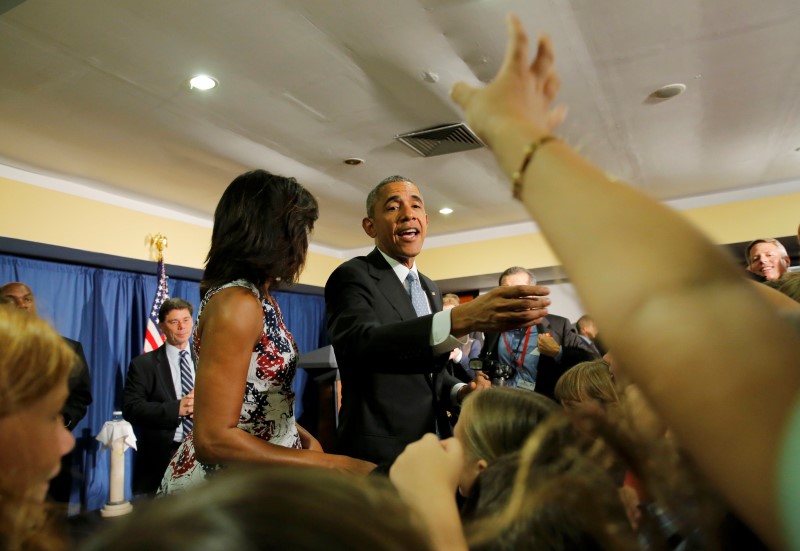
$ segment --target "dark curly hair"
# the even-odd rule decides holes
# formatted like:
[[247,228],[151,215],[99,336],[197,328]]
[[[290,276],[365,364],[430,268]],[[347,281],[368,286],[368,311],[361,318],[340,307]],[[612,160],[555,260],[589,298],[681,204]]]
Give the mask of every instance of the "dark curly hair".
[[308,237],[318,216],[318,205],[316,199],[294,179],[275,175],[263,170],[254,170],[241,175],[234,179],[223,194],[215,211],[211,244],[201,285],[201,297],[211,288],[238,279],[245,279],[259,287],[268,282],[273,285],[279,282],[290,284],[296,282],[304,264],[308,247]]

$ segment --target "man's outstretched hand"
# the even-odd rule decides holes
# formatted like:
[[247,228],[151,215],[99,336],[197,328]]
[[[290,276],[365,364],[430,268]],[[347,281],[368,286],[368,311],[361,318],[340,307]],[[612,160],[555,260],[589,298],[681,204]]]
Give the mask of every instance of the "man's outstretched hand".
[[451,311],[451,334],[457,338],[474,331],[493,332],[501,332],[511,329],[530,326],[536,324],[548,313],[546,308],[550,303],[549,290],[546,286],[523,285],[519,286],[502,286],[477,297],[473,300],[455,307]]

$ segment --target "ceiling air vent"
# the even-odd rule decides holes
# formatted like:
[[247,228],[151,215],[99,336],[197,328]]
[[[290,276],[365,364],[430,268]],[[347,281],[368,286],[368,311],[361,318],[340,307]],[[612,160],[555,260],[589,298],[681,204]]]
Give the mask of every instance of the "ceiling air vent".
[[456,123],[432,127],[395,136],[396,139],[410,148],[423,157],[427,157],[459,152],[485,147],[483,142],[471,130],[465,123]]

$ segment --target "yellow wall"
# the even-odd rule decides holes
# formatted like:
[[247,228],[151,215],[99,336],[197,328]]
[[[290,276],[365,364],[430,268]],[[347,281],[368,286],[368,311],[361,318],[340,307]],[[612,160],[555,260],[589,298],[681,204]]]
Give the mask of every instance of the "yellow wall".
[[[160,217],[28,184],[0,178],[0,236],[144,260],[152,260],[151,251],[146,241],[148,234],[159,232],[169,237],[169,247],[165,253],[166,263],[202,269],[210,238],[210,228]],[[531,268],[551,266],[560,264],[540,233],[527,234],[445,247],[427,247],[418,260],[428,277],[438,280],[497,273],[512,265],[521,265]],[[791,235],[797,230],[799,193],[681,211],[685,216],[703,230],[717,243],[742,242],[758,237]],[[308,285],[323,286],[332,270],[344,260],[333,256],[311,252],[300,282]],[[587,247],[592,245],[587,235]]]
[[510,266],[521,266],[532,268],[560,265],[560,262],[552,251],[541,233],[530,233],[521,235],[437,248],[426,248],[418,258],[420,269],[433,280],[440,280],[487,274],[501,273]]
[[689,220],[706,232],[713,241],[719,243],[736,243],[764,237],[778,237],[796,234],[800,220],[800,192],[778,196],[756,199],[688,210],[682,212]]
[[211,230],[192,224],[167,219],[92,200],[31,185],[0,178],[1,199],[0,204],[0,234],[6,237],[144,260],[152,260],[149,245],[146,241],[149,234],[161,233],[169,238],[169,246],[165,253],[166,263],[190,267],[201,268],[209,246]]
[[[496,273],[500,273],[509,266],[520,265],[529,268],[547,267],[561,264],[540,232],[523,235],[432,249],[428,248],[419,258],[426,275],[436,280]],[[721,244],[742,242],[762,237],[778,237],[796,234],[800,218],[800,193],[796,193],[679,211],[691,222],[708,235],[713,242]],[[591,236],[587,236],[586,246],[591,247]]]
[[[173,220],[61,192],[54,191],[37,186],[0,178],[0,235],[5,237],[143,260],[156,260],[146,238],[151,234],[160,233],[168,237],[169,245],[165,252],[167,268],[170,264],[202,269],[211,238],[211,229],[195,224]],[[342,261],[330,256],[311,253],[300,282],[310,285],[323,286],[329,274]]]

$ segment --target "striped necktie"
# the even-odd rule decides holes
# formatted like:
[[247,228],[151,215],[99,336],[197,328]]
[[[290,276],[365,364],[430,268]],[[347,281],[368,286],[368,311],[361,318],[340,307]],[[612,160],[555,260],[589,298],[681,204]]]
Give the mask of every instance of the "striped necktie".
[[[191,392],[194,386],[192,374],[192,368],[189,359],[189,352],[181,349],[180,354],[181,391],[183,396],[185,396]],[[182,418],[183,437],[185,438],[192,429],[193,425],[192,418],[188,416]]]

